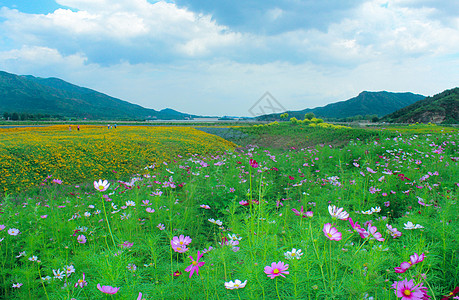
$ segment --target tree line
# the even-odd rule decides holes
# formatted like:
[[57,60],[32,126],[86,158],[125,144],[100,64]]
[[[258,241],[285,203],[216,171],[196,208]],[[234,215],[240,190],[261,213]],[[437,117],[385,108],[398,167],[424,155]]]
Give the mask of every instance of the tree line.
[[43,120],[62,120],[66,119],[61,115],[44,113],[35,113],[13,112],[3,112],[2,116],[4,120],[10,120],[15,121],[22,120],[20,121],[30,120],[34,121]]

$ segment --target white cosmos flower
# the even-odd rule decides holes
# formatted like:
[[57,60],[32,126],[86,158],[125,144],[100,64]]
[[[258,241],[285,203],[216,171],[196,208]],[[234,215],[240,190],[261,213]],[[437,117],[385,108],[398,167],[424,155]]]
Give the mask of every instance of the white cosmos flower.
[[349,217],[349,213],[348,213],[342,209],[344,208],[337,208],[334,204],[333,206],[329,205],[328,208],[328,210],[333,219],[334,218],[342,220],[347,220]]
[[212,218],[208,219],[208,221],[219,226],[223,225],[222,224],[222,221],[218,220],[213,220],[215,219]]
[[284,254],[287,260],[296,259],[300,259],[303,254],[301,249],[295,250],[297,249],[293,248],[292,251],[288,251],[285,253]]
[[247,282],[247,280],[243,281],[245,282],[240,282],[242,281],[237,279],[233,282],[234,281],[225,282],[225,288],[232,290],[233,289],[237,289],[244,288],[246,286]]
[[422,225],[418,224],[414,225],[411,221],[406,222],[408,223],[404,223],[404,229],[409,230],[413,229],[417,229],[424,228]]
[[130,200],[128,201],[126,201],[126,206],[130,206],[134,207],[136,205],[134,201]]
[[100,178],[99,181],[94,181],[94,185],[95,189],[101,192],[106,191],[110,185],[107,180],[102,181]]

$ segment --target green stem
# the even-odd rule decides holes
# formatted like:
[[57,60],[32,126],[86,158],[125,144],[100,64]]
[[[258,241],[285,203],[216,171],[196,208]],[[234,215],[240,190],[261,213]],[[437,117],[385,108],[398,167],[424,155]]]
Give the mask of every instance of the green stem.
[[109,230],[114,247],[116,250],[116,243],[115,243],[113,235],[111,229],[110,225],[106,212],[105,201],[103,197],[102,199],[104,212],[104,216],[106,220],[107,225]]
[[278,282],[278,278],[276,277],[276,292],[279,300],[281,300],[279,293],[278,287],[278,283],[277,282]]
[[47,298],[49,300],[49,298],[44,282],[42,278],[39,264],[37,262],[39,277],[41,282]]

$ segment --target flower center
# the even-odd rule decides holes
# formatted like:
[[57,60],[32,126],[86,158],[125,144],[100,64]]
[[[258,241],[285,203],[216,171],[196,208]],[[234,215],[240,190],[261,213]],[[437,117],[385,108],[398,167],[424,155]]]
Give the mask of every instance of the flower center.
[[332,237],[332,234],[331,233],[327,233],[328,237]]
[[279,269],[278,270],[277,268],[273,270],[274,275],[275,274],[278,274],[280,272]]
[[194,265],[197,265],[197,262],[196,261],[192,261],[193,266]]
[[182,245],[183,245],[183,241],[180,241],[179,244]]
[[295,256],[297,254],[293,252],[292,251],[291,256]]
[[181,247],[179,247],[175,248],[179,251],[181,250]]
[[238,284],[234,284],[234,288],[235,286],[236,288],[240,286]]
[[97,188],[99,188],[99,190],[103,190],[104,188],[105,187],[101,185]]
[[409,289],[405,289],[407,290],[404,290],[403,294],[406,296],[410,296],[411,295],[411,291]]

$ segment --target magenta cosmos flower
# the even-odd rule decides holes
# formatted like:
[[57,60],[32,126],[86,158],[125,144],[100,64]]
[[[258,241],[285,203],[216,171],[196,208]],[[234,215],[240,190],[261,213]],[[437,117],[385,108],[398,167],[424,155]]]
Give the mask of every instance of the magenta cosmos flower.
[[107,180],[102,181],[100,178],[99,181],[94,181],[94,188],[99,191],[102,192],[106,191],[110,185]]
[[180,235],[179,237],[175,236],[173,238],[171,241],[171,246],[175,252],[182,253],[186,252],[188,250],[186,246],[191,243],[192,239],[188,236]]
[[420,256],[416,253],[414,253],[414,254],[410,256],[410,261],[408,262],[402,262],[400,266],[401,267],[394,267],[395,272],[398,273],[404,273],[412,266],[423,261],[425,257],[425,255],[423,252]]
[[417,285],[414,285],[413,280],[408,281],[405,279],[403,280],[398,282],[394,282],[391,288],[395,289],[395,293],[397,297],[401,298],[403,300],[423,300],[431,298],[427,295],[427,288],[421,285],[423,284],[421,283]]
[[85,280],[85,273],[83,273],[82,279],[80,279],[75,283],[74,287],[80,286],[80,288],[82,288],[87,285],[87,282]]
[[190,279],[195,271],[198,276],[199,268],[205,264],[205,262],[199,262],[199,259],[201,259],[204,253],[202,253],[198,250],[197,254],[197,258],[195,261],[192,256],[189,256],[192,262],[192,264],[188,266],[185,270],[186,272],[190,272],[190,273],[189,277]]
[[270,265],[272,266],[266,266],[264,269],[264,271],[267,275],[269,277],[272,279],[273,279],[278,276],[281,276],[285,278],[284,274],[289,274],[288,270],[287,272],[289,266],[288,264],[284,264],[281,260],[277,263],[274,262]]
[[300,216],[304,218],[307,217],[312,218],[313,216],[313,212],[311,211],[304,212],[304,209],[302,205],[300,211],[296,210],[298,209],[293,208],[292,210],[295,214],[296,216]]
[[325,235],[328,239],[337,241],[341,240],[342,236],[342,234],[334,227],[329,223],[325,223],[327,224],[324,224],[323,231]]
[[98,282],[97,287],[97,289],[106,294],[116,294],[120,288],[109,286],[101,286]]
[[250,166],[254,168],[257,168],[259,166],[256,160],[250,159],[249,162]]

